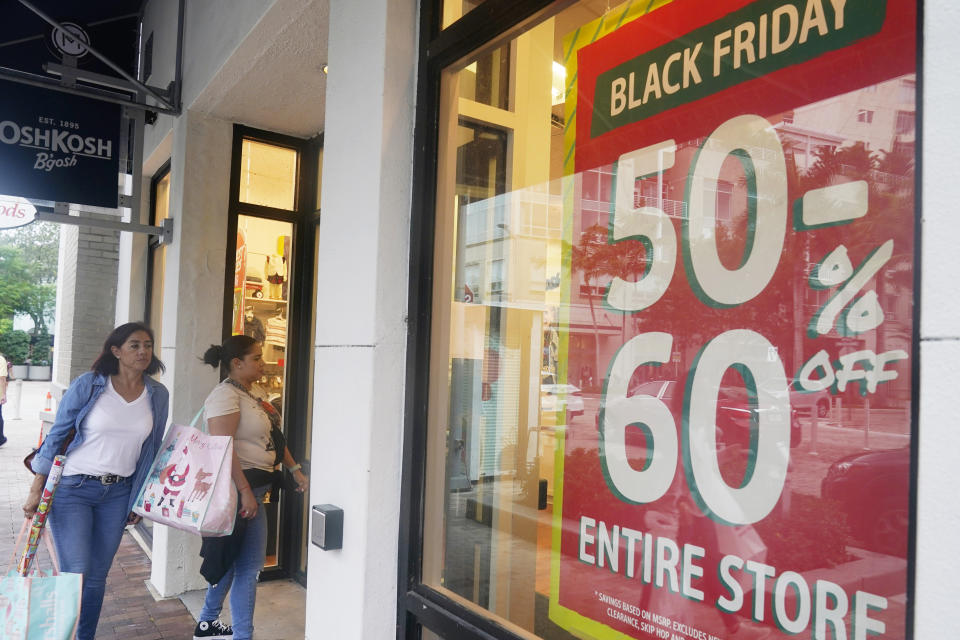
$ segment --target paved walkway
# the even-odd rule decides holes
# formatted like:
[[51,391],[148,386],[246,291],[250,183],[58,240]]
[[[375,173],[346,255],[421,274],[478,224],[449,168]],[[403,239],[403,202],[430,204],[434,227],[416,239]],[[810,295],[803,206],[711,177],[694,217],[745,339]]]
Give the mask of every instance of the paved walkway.
[[[145,585],[150,573],[150,561],[128,532],[124,537],[108,577],[107,592],[98,629],[97,640],[149,640],[172,639],[182,640],[191,638],[195,622],[185,606],[178,598],[156,601]],[[20,419],[10,419],[17,413],[16,400],[8,394],[9,404],[3,407],[7,443],[0,448],[0,556],[5,564],[13,552],[15,538],[24,520],[20,506],[25,499],[32,476],[22,466],[22,459],[37,442],[40,431],[39,413],[43,408],[48,382],[22,382]],[[46,553],[42,553],[39,560],[47,567]]]

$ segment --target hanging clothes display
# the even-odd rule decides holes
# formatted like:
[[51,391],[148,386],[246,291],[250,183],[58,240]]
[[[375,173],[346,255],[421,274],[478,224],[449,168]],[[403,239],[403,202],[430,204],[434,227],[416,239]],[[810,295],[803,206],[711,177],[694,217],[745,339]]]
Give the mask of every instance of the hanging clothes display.
[[244,322],[244,334],[256,340],[258,344],[263,345],[266,337],[266,331],[263,322],[256,316],[252,307],[247,307],[245,311]]
[[287,332],[287,323],[286,319],[281,313],[268,319],[266,323],[266,344],[283,348],[286,346]]
[[269,286],[269,297],[273,299],[281,299],[283,294],[282,285],[286,279],[287,269],[285,261],[282,256],[274,254],[266,256],[265,267],[265,273]]

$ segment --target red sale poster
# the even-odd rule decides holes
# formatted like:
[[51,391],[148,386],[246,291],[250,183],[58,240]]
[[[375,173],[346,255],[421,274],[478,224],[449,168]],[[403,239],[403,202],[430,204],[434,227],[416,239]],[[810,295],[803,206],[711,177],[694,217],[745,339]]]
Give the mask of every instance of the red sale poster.
[[675,0],[609,14],[568,37],[566,122],[565,235],[565,303],[560,315],[560,373],[583,386],[592,428],[559,435],[555,464],[550,601],[550,620],[576,637],[692,639],[759,638],[904,638],[907,619],[915,314],[916,3],[902,0]]

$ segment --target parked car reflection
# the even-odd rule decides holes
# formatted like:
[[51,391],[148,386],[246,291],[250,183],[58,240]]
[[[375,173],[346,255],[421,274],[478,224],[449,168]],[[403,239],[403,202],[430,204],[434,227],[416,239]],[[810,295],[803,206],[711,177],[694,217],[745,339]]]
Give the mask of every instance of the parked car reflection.
[[[760,414],[769,409],[755,405],[745,388],[739,387],[725,387],[719,389],[716,416],[717,438],[718,444],[748,447],[751,441],[752,429]],[[658,399],[667,406],[678,421],[681,415],[683,390],[677,381],[665,380],[647,380],[634,385],[629,389],[628,396],[645,395]],[[801,425],[797,409],[791,405],[790,447],[794,448],[801,443]],[[598,412],[595,423],[599,430],[600,412]]]
[[831,396],[829,392],[825,390],[811,392],[799,391],[791,388],[790,393],[791,406],[798,411],[813,414],[815,411],[818,418],[825,418],[829,414],[831,407]]
[[852,533],[865,544],[868,549],[902,557],[906,556],[906,544],[909,527],[909,488],[903,479],[909,477],[910,454],[908,446],[900,449],[871,451],[844,456],[832,464],[821,484],[821,497],[839,501],[847,514]]
[[546,413],[566,411],[567,423],[573,418],[584,414],[584,401],[579,387],[571,384],[541,384],[540,390],[541,404],[541,411]]

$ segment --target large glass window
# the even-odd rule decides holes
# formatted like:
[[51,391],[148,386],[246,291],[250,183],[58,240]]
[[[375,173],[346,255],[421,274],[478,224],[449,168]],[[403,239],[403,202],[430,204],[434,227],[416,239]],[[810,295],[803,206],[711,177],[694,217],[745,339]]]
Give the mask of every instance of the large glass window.
[[[289,321],[289,304],[292,224],[242,215],[238,219],[236,272],[240,290],[235,292],[236,310],[232,333],[252,336],[262,347],[266,374],[257,383],[268,392],[268,400],[281,412],[286,405],[284,401]],[[268,504],[267,509],[269,531],[266,567],[275,566],[278,561],[278,504]]]
[[[146,316],[148,322],[155,334],[155,348],[158,352],[161,344],[162,308],[164,285],[165,256],[166,248],[155,239],[151,238],[148,254],[148,306]],[[152,181],[152,188],[151,225],[159,226],[169,215],[170,179],[169,166]]]
[[296,204],[295,199],[297,186],[298,166],[298,154],[296,150],[247,139],[242,142],[240,195],[240,202],[288,210],[293,210]]
[[443,0],[443,20],[442,22],[444,27],[448,26],[457,20],[465,14],[473,11],[486,0]]
[[[147,268],[146,306],[144,317],[154,333],[154,350],[158,357],[162,357],[161,351],[163,334],[162,329],[164,282],[166,247],[159,243],[159,239],[151,237],[148,245]],[[151,181],[151,206],[150,225],[159,226],[169,216],[170,182],[169,162]],[[153,522],[143,518],[137,526],[138,530],[148,538],[152,537]]]
[[508,64],[497,67],[508,101],[496,110],[473,90],[488,49],[445,70],[441,75],[422,559],[422,582],[458,610],[490,619],[520,638],[785,638],[829,627],[832,637],[852,637],[856,628],[902,639],[906,622],[910,482],[914,248],[913,91],[916,67],[912,44],[881,55],[891,42],[915,42],[915,4],[893,0],[880,11],[823,2],[821,18],[785,2],[700,3],[679,1],[633,3],[579,2],[524,30],[503,46]]

